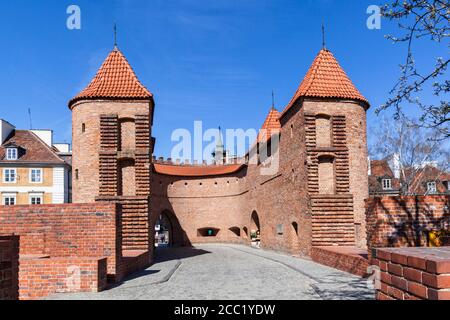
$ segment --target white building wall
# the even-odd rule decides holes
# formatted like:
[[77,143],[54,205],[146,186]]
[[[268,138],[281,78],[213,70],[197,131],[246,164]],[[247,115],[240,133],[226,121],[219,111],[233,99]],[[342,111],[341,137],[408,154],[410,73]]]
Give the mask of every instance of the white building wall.
[[63,167],[56,167],[54,168],[53,169],[53,197],[52,195],[53,200],[53,204],[61,204],[67,202],[68,191],[67,187],[68,183],[66,182],[67,180],[67,175],[66,173],[67,169]]

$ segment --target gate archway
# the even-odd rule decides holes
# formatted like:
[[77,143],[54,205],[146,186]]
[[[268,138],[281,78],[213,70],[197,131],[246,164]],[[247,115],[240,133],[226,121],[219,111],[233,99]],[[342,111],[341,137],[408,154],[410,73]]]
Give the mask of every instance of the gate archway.
[[259,216],[257,212],[253,210],[251,217],[251,225],[250,233],[252,244],[253,245],[258,247],[260,246],[261,238],[261,229]]
[[183,231],[176,216],[172,212],[168,210],[164,210],[157,218],[155,225],[155,245],[158,247],[166,247],[181,246],[185,245],[184,240]]

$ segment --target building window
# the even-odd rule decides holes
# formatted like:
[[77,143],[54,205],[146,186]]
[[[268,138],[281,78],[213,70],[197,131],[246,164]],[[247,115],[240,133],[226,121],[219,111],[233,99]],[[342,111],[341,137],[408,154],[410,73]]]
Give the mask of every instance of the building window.
[[392,179],[382,179],[382,186],[383,190],[392,190]]
[[30,169],[30,182],[33,183],[42,183],[42,169]]
[[7,151],[6,160],[17,160],[18,158],[18,149],[16,148],[7,148],[6,151]]
[[427,193],[432,194],[432,193],[436,193],[437,191],[437,186],[435,181],[431,181],[433,182],[427,182]]
[[12,206],[16,204],[16,195],[4,195],[3,198],[3,205],[8,206]]
[[3,174],[4,178],[4,182],[7,183],[16,183],[17,179],[17,174],[16,169],[4,169]]
[[43,204],[43,197],[40,193],[39,195],[30,195],[30,204],[33,205],[39,205]]

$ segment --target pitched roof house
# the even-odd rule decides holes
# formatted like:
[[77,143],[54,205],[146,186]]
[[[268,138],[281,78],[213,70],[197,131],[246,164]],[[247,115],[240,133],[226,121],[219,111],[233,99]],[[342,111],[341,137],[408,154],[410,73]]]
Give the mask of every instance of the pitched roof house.
[[[52,144],[52,132],[48,130],[18,130],[5,121],[0,119],[2,130],[0,145],[0,205],[28,204],[48,204],[70,202],[70,174],[71,170],[70,161],[70,153],[61,153],[57,146]],[[59,147],[64,146],[60,143]]]

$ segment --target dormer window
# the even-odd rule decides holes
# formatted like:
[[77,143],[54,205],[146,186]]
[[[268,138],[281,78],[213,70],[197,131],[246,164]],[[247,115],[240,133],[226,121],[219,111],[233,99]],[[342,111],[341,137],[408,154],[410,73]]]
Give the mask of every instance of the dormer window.
[[16,148],[7,148],[6,151],[6,160],[17,160],[18,158],[18,149]]
[[392,179],[382,179],[382,186],[383,190],[392,190]]
[[435,181],[429,181],[431,182],[427,182],[427,192],[428,194],[432,194],[437,193],[437,185]]

